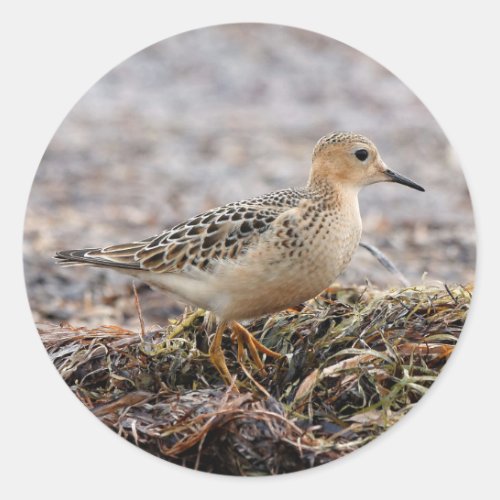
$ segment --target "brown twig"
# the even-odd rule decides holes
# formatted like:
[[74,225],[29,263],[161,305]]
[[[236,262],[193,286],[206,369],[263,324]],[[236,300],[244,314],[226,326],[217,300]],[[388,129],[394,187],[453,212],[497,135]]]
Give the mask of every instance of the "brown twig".
[[145,332],[145,325],[139,300],[139,299],[135,283],[133,280],[132,284],[133,288],[135,305],[136,307],[140,323],[140,333],[141,341],[144,342]]

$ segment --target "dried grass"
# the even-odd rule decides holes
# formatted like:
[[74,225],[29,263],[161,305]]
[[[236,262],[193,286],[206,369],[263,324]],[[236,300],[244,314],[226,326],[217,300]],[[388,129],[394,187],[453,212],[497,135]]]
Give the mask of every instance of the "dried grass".
[[333,288],[299,308],[256,320],[245,325],[266,346],[283,354],[283,359],[266,361],[266,373],[259,373],[249,364],[241,368],[236,359],[236,348],[227,336],[223,341],[229,368],[237,377],[239,393],[224,386],[206,354],[214,326],[210,316],[200,311],[189,311],[165,328],[146,328],[140,315],[141,328],[139,333],[112,325],[89,329],[68,325],[39,325],[41,338],[59,372],[78,398],[108,426],[138,446],[169,461],[199,470],[235,475],[269,475],[300,470],[331,461],[363,446],[396,422],[412,408],[428,390],[451,354],[462,329],[470,303],[472,287],[436,285],[414,287],[382,292],[373,289]]

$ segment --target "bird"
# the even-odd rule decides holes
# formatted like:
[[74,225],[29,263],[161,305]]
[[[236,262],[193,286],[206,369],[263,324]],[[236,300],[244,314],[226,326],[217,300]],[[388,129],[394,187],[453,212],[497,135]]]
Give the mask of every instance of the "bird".
[[358,193],[365,186],[382,182],[398,183],[420,191],[426,191],[420,185],[387,167],[373,142],[361,134],[350,132],[333,132],[322,137],[314,147],[308,181],[303,188],[288,188],[218,207],[204,212],[146,239],[102,247],[58,251],[54,257],[58,263],[66,266],[82,265],[113,269],[141,280],[152,287],[174,295],[182,301],[215,314],[218,324],[209,346],[209,358],[226,384],[231,385],[235,380],[228,369],[221,345],[223,335],[229,327],[238,342],[238,361],[242,362],[245,347],[259,369],[264,367],[258,352],[275,359],[282,356],[263,345],[241,324],[242,320],[252,319],[294,307],[318,295],[332,284],[348,265],[360,241],[362,230]]

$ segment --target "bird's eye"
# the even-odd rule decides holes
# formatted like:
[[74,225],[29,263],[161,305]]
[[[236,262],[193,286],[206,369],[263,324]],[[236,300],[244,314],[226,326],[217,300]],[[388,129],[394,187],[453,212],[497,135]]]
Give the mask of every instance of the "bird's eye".
[[367,150],[365,149],[359,149],[355,151],[355,155],[357,159],[361,161],[365,161],[368,157],[369,154]]

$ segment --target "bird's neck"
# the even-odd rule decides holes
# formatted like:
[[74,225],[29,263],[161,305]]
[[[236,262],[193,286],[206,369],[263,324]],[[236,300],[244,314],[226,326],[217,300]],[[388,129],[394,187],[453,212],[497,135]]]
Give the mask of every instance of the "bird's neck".
[[327,208],[337,208],[341,207],[347,209],[359,210],[358,198],[359,188],[356,186],[345,185],[342,183],[334,183],[329,180],[323,179],[321,180],[310,178],[306,188],[310,194],[311,198],[316,200]]
[[350,171],[345,169],[343,165],[339,165],[330,159],[326,159],[320,156],[314,159],[311,168],[307,186],[309,190],[319,192],[325,196],[332,194],[337,194],[346,199],[356,199],[361,186],[355,179]]

